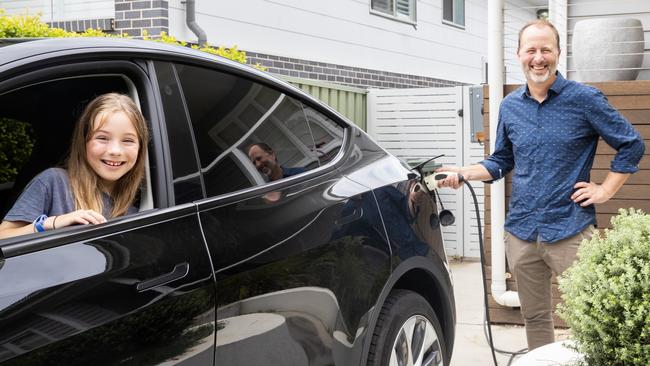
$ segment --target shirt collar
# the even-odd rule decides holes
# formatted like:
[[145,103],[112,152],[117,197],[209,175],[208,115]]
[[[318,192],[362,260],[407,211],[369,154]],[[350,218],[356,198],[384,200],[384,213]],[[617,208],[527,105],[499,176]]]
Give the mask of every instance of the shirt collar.
[[[564,87],[566,86],[567,82],[567,81],[562,75],[559,71],[556,71],[556,77],[549,90],[554,92],[552,93],[556,94],[559,94]],[[522,93],[522,97],[526,96],[530,97],[530,94],[529,89],[527,84],[525,84]]]

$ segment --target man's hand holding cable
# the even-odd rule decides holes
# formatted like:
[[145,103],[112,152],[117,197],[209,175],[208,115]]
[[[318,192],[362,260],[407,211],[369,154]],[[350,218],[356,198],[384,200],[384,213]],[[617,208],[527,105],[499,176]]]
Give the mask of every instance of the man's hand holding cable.
[[482,164],[476,164],[462,167],[450,166],[443,166],[437,169],[435,173],[438,174],[447,174],[446,178],[439,181],[438,184],[439,187],[450,187],[456,189],[460,188],[463,183],[459,178],[459,174],[463,176],[465,181],[479,180],[484,181],[489,180],[493,178],[487,169]]
[[461,187],[463,183],[459,178],[458,175],[461,174],[462,168],[453,166],[443,166],[435,170],[435,174],[447,174],[447,177],[438,181],[438,187],[449,187],[455,189],[457,189]]

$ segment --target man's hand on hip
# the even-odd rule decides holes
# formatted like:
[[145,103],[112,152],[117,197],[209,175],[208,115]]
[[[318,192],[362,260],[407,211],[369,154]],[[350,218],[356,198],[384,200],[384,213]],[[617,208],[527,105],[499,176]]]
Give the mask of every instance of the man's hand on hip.
[[602,185],[592,182],[579,182],[574,185],[575,192],[572,194],[571,198],[575,203],[579,203],[583,207],[593,204],[598,204],[603,203],[609,200],[614,194],[607,191]]

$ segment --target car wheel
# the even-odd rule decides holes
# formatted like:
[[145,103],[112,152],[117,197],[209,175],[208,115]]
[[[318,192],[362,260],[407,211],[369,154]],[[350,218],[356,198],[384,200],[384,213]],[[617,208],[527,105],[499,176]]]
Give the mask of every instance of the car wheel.
[[446,351],[441,326],[431,306],[421,295],[409,290],[395,290],[390,293],[381,310],[373,336],[368,359],[368,366],[443,366],[446,358]]

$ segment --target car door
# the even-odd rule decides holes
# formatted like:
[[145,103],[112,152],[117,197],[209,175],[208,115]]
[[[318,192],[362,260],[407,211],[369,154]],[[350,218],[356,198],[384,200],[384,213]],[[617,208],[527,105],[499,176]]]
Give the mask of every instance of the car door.
[[[214,320],[215,289],[213,273],[195,205],[190,203],[166,208],[152,208],[96,226],[75,226],[0,241],[0,363],[8,365],[154,365],[159,364],[208,365],[213,363],[215,325]],[[32,129],[48,143],[68,144],[69,139],[47,138],[45,124],[57,131],[66,130],[70,112],[58,114],[56,105],[66,105],[80,90],[102,92],[108,86],[122,88],[118,80],[126,80],[122,91],[137,97],[153,132],[149,152],[151,167],[148,183],[153,182],[155,207],[166,205],[167,199],[158,117],[148,76],[141,67],[128,60],[100,61],[77,60],[68,64],[49,67],[43,64],[33,67],[37,71],[21,73],[18,80],[0,78],[0,103],[3,113],[31,122]],[[48,154],[33,154],[32,163],[51,158],[53,150]],[[66,146],[57,146],[59,150],[65,151]],[[46,103],[53,108],[42,108]]]
[[[184,172],[173,176],[179,185],[195,178],[202,185],[205,197],[197,202],[202,229],[211,254],[217,283],[217,328],[215,362],[219,365],[257,364],[274,365],[302,365],[353,364],[358,361],[361,344],[366,336],[367,320],[390,269],[390,253],[374,196],[369,189],[342,176],[335,165],[355,137],[354,129],[339,124],[302,100],[264,82],[223,70],[180,63],[170,64],[156,63],[156,74],[168,82],[160,84],[161,94],[179,90],[186,107],[185,122],[167,121],[178,125],[185,123],[189,130],[179,135],[192,137],[197,144],[177,148],[197,152],[196,164],[188,171],[187,166],[171,167]],[[292,174],[277,180],[268,180],[263,170],[258,170],[247,155],[252,144],[262,142],[269,146],[278,164]]]

